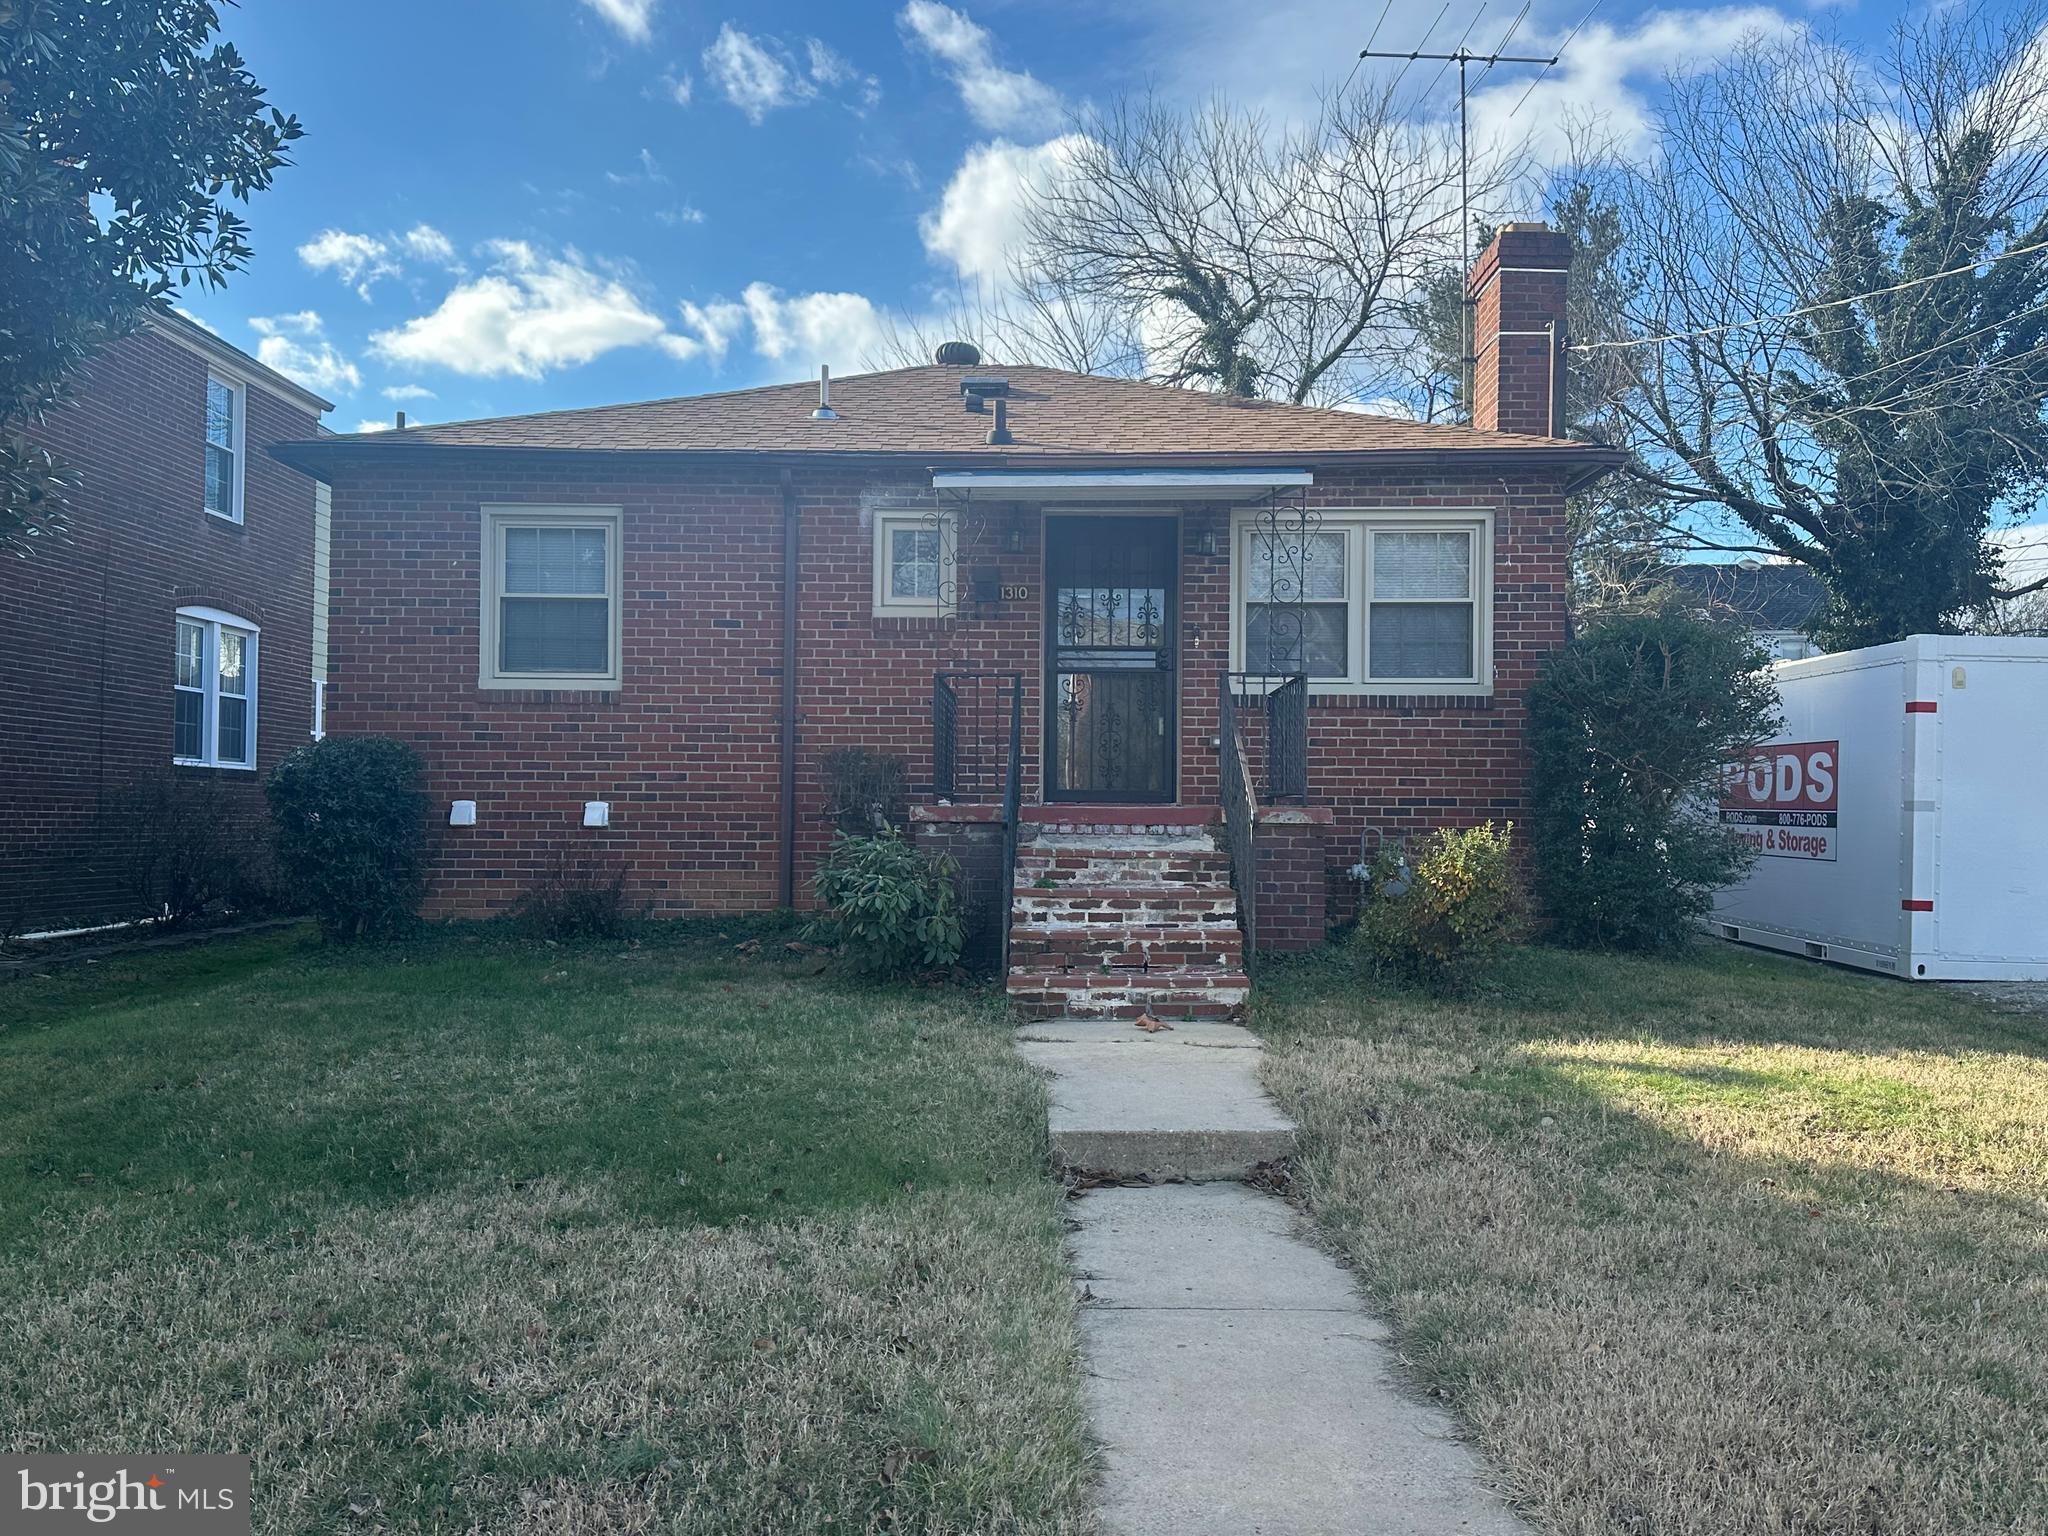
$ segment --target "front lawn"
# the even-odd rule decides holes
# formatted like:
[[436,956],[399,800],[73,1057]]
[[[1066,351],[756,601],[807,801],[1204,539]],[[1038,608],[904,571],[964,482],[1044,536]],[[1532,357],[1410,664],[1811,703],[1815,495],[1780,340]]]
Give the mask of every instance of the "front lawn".
[[1304,1130],[1297,1187],[1388,1318],[1419,1383],[1460,1412],[1516,1499],[1544,1531],[1600,1536],[2048,1532],[2048,1027],[1945,993],[1715,945],[1672,960],[1628,960],[1529,949],[1508,958],[1473,997],[1450,1003],[1385,992],[1334,956],[1262,972],[1255,1024],[1269,1038],[1267,1081]]
[[1012,1055],[998,1004],[958,991],[896,992],[802,975],[771,937],[752,958],[713,938],[559,949],[466,931],[351,956],[288,933],[0,985],[0,1443],[18,1451],[240,1451],[254,1454],[257,1530],[548,1532],[1077,1529],[1086,1527],[1088,1454],[1058,1198],[1043,1173],[1043,1086]]

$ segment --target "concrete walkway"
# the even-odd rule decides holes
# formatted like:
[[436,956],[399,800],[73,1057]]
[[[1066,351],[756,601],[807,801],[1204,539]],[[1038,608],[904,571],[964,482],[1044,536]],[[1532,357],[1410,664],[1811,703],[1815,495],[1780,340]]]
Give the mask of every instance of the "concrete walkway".
[[1386,1536],[1517,1536],[1524,1529],[1483,1482],[1481,1465],[1441,1412],[1410,1396],[1395,1379],[1384,1329],[1363,1310],[1345,1271],[1303,1237],[1292,1207],[1230,1180],[1292,1147],[1293,1127],[1257,1086],[1258,1040],[1235,1025],[1184,1025],[1150,1036],[1128,1025],[1062,1021],[1019,1029],[1018,1050],[1054,1075],[1051,1126],[1056,1160],[1097,1175],[1213,1180],[1094,1190],[1076,1202],[1072,1259],[1081,1291],[1091,1419],[1105,1456],[1100,1505],[1105,1529],[1120,1536],[1305,1536],[1352,1532]]

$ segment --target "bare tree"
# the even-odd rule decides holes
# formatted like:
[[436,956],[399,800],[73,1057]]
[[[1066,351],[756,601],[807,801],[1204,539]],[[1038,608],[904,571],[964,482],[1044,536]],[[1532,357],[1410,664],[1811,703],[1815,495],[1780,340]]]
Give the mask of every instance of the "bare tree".
[[[1153,99],[1120,102],[1074,122],[1075,152],[1061,174],[1049,176],[1029,193],[1015,275],[1020,289],[1063,317],[1085,315],[1142,353],[1144,373],[1165,382],[1301,403],[1342,404],[1379,397],[1407,376],[1402,360],[1414,337],[1400,307],[1459,242],[1459,152],[1454,132],[1417,117],[1392,86],[1367,83],[1329,98],[1308,126],[1284,130],[1220,101],[1187,112]],[[1491,148],[1475,157],[1475,200],[1491,212],[1524,170],[1519,155]]]
[[1822,637],[1837,644],[1864,644],[1952,626],[2014,589],[2002,582],[1992,523],[2037,498],[2048,472],[2048,74],[2039,41],[2045,11],[2036,0],[2001,15],[1955,7],[1899,27],[1882,59],[1866,60],[1811,32],[1751,40],[1718,69],[1672,81],[1653,164],[1614,167],[1599,194],[1620,209],[1634,268],[1623,337],[1591,344],[1602,365],[1626,363],[1607,417],[1619,441],[1635,451],[1634,478],[1663,502],[1667,529],[1685,546],[1784,556],[1810,565],[1831,594]]

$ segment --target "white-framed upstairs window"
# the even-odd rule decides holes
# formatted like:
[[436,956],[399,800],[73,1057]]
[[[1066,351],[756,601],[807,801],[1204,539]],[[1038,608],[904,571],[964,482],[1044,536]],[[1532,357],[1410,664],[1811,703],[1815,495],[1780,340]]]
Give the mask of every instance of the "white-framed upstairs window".
[[951,513],[927,511],[884,512],[875,516],[873,558],[874,576],[873,607],[876,617],[934,617],[952,614],[958,607],[955,523]]
[[257,625],[228,613],[202,606],[179,608],[175,621],[173,758],[177,765],[252,770],[256,764],[259,633]]
[[480,685],[486,688],[617,689],[621,680],[621,561],[622,511],[616,507],[484,507]]
[[1483,694],[1491,689],[1491,515],[1328,510],[1317,515],[1310,530],[1270,529],[1258,514],[1240,514],[1234,527],[1232,657],[1235,670],[1279,676],[1305,670],[1316,693]]
[[206,383],[204,493],[204,507],[209,514],[237,524],[244,521],[244,500],[246,413],[246,388],[240,383],[210,372]]

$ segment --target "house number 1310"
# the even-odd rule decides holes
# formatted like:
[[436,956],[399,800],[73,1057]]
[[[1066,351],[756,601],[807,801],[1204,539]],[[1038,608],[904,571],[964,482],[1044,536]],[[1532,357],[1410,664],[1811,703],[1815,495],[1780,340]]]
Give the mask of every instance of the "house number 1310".
[[1000,599],[1005,602],[1018,601],[1029,601],[1031,594],[1031,587],[1027,584],[1007,584],[1000,587]]

